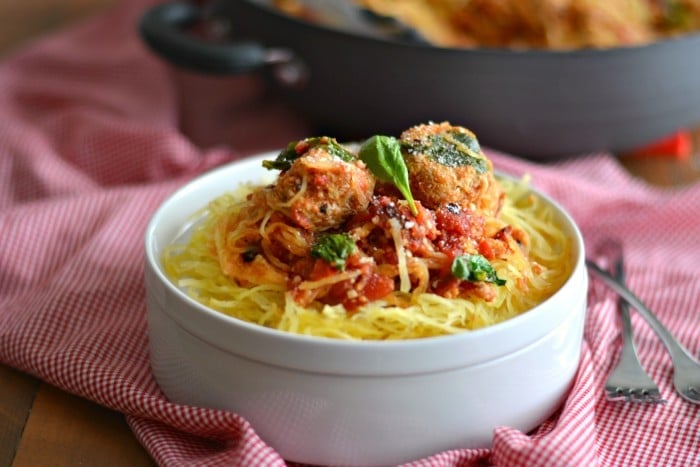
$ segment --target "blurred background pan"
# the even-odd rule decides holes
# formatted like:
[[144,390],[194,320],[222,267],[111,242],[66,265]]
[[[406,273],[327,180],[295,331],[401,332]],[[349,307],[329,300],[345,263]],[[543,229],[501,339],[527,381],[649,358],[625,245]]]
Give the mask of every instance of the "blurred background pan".
[[[700,34],[691,34],[639,46],[565,51],[435,47],[422,40],[420,35],[398,23],[365,20],[356,10],[335,12],[340,20],[321,24],[286,15],[262,0],[218,0],[195,3],[178,1],[161,4],[144,13],[140,26],[141,36],[156,54],[175,66],[203,73],[230,74],[259,73],[322,133],[346,140],[358,140],[377,133],[394,134],[419,122],[447,120],[472,129],[484,145],[531,159],[550,160],[602,150],[622,152],[650,143],[677,130],[700,123]],[[191,32],[204,24],[225,26],[224,40],[207,39]],[[338,1],[324,2],[328,8],[338,8]]]

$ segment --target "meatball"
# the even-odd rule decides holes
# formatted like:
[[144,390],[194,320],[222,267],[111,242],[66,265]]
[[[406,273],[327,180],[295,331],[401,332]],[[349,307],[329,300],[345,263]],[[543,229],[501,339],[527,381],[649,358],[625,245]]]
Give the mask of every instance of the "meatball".
[[410,128],[401,134],[401,141],[405,149],[404,156],[409,174],[410,187],[414,197],[427,207],[435,209],[448,203],[455,203],[463,207],[490,216],[499,213],[505,194],[494,178],[492,164],[484,155],[474,134],[467,129],[444,122],[420,125]]
[[375,184],[375,179],[362,161],[353,159],[350,163],[329,152],[327,145],[320,144],[307,149],[304,154],[293,161],[289,169],[281,173],[275,185],[271,186],[266,193],[267,204],[273,209],[283,212],[298,226],[311,231],[321,231],[337,227],[355,214],[366,209],[371,199]]

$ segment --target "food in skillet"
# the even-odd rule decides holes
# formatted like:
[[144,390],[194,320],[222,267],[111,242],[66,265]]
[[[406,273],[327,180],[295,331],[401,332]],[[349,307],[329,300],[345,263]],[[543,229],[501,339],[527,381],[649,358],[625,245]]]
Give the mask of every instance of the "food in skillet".
[[[456,47],[497,47],[559,49],[603,48],[644,44],[666,37],[700,30],[700,1],[696,0],[356,0],[355,3],[381,17],[392,17],[412,27],[434,45]],[[290,14],[313,20],[314,12],[295,0],[275,0],[277,7]]]
[[275,159],[262,162],[265,168],[279,172],[273,184],[245,186],[212,201],[188,240],[171,246],[164,254],[164,267],[171,280],[205,305],[240,319],[289,332],[337,338],[382,340],[436,336],[484,327],[523,313],[556,292],[572,271],[571,245],[545,201],[531,194],[525,183],[495,177],[491,161],[484,155],[473,132],[446,122],[418,125],[404,131],[399,138],[377,135],[367,140],[356,151],[329,137],[314,137],[291,143]]

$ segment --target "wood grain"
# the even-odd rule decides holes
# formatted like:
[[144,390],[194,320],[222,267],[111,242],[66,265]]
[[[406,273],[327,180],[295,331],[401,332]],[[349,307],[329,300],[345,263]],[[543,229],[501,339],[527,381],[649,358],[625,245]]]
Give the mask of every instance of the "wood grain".
[[32,40],[87,17],[117,2],[115,0],[0,0],[0,56],[4,55]]
[[[28,375],[0,364],[0,467],[97,465],[124,466],[153,466],[154,462],[132,434],[122,415],[86,400],[61,391]],[[116,0],[0,0],[0,57],[5,56],[30,41],[86,18],[114,4]]]
[[30,467],[39,466],[70,467],[78,465],[95,466],[120,465],[137,467],[154,465],[153,461],[130,431],[122,415],[81,398],[67,393],[47,384],[42,384],[37,394],[14,458],[13,467]]
[[18,371],[5,366],[0,366],[0,467],[7,467],[11,466],[36,394],[40,385],[39,381]]
[[692,132],[692,136],[693,146],[694,150],[688,158],[684,159],[680,159],[676,157],[665,156],[657,157],[621,157],[621,163],[630,173],[651,184],[661,187],[682,187],[695,182],[700,181],[700,126]]

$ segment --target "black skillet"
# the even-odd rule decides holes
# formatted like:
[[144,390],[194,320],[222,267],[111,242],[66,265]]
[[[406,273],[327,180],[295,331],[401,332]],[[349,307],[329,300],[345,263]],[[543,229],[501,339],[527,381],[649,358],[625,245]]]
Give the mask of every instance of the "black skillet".
[[[216,0],[202,4],[180,1],[166,2],[144,13],[140,26],[142,37],[152,50],[171,64],[204,73],[233,74],[261,72],[271,78],[270,83],[323,133],[345,140],[359,140],[376,133],[394,134],[417,123],[447,120],[474,130],[483,145],[533,159],[550,160],[602,150],[617,152],[643,145],[678,129],[700,123],[700,33],[636,47],[570,51],[528,51],[497,49],[466,49],[434,47],[406,34],[384,36],[371,28],[366,31],[349,31],[339,27],[311,23],[282,14],[261,0]],[[186,32],[193,26],[205,20],[228,25],[232,34],[226,42],[206,40]]]

